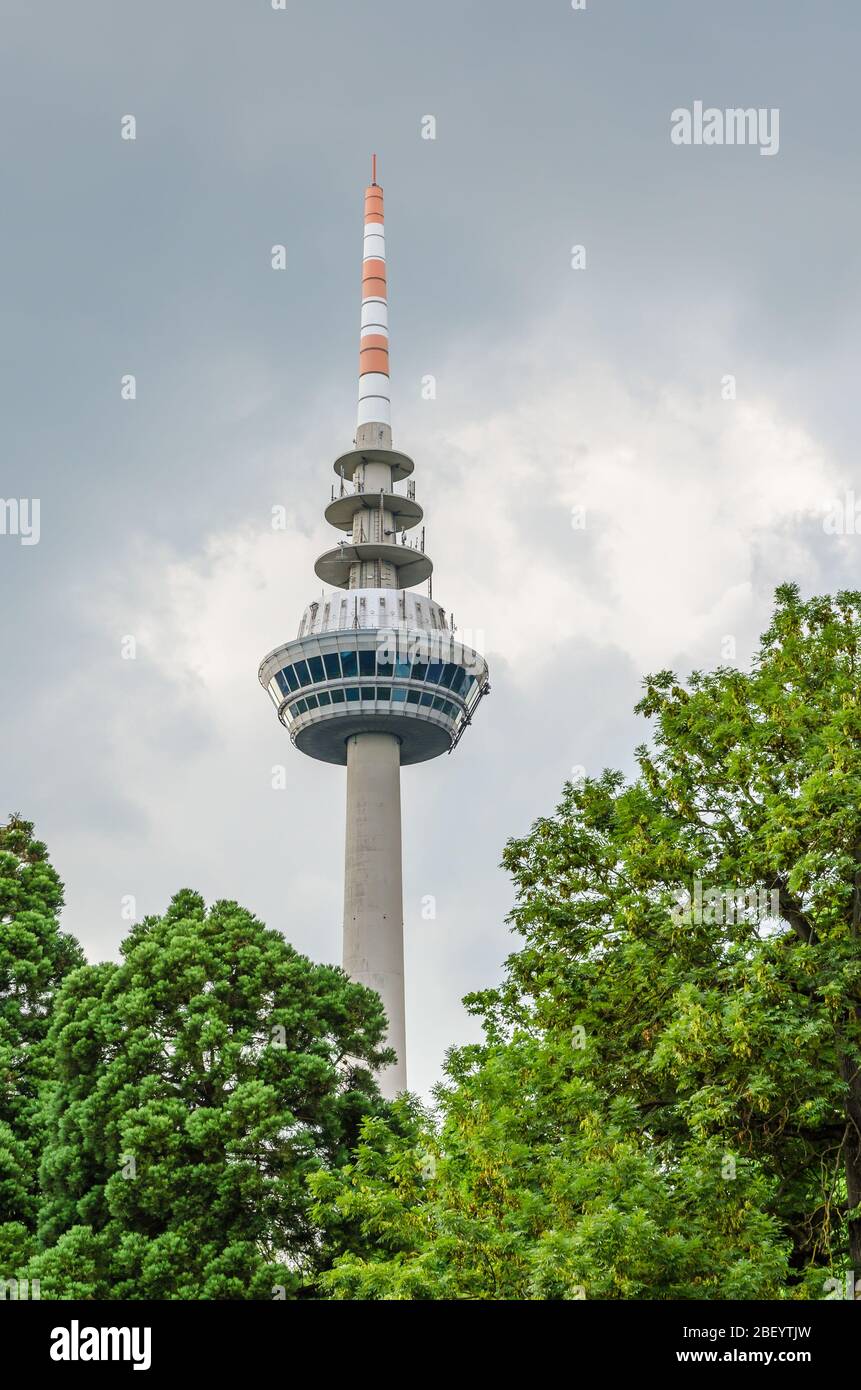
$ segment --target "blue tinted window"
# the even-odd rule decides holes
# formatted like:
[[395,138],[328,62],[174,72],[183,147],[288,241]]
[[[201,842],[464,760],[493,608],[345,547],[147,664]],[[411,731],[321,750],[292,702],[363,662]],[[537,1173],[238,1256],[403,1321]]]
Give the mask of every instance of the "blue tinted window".
[[291,691],[296,691],[299,687],[299,683],[293,666],[292,665],[285,668],[283,674],[286,680],[288,686]]
[[361,696],[362,700],[373,701],[375,697],[376,692],[374,687],[361,687]]
[[459,668],[455,664],[447,663],[444,668],[441,683],[443,686],[450,687]]
[[346,697],[348,702],[357,701],[359,700],[359,689],[355,687],[350,687],[346,689]]
[[353,651],[347,652],[341,651],[341,661],[344,677],[348,678],[352,678],[358,675],[357,653]]
[[451,718],[454,718],[457,712],[455,707],[448,701],[443,701],[443,707],[444,713]]
[[377,689],[377,698],[383,700],[389,700],[391,696],[391,688],[386,686],[379,686]]
[[418,704],[420,699],[420,692],[416,690],[410,690],[407,692],[407,702],[413,704]]
[[282,694],[286,696],[290,693],[290,688],[288,685],[283,671],[276,672],[275,681]]
[[290,715],[295,719],[300,712],[300,704],[305,702],[297,702],[290,706],[289,711]]
[[332,679],[339,679],[341,675],[340,664],[338,654],[326,654],[323,658],[327,678]]
[[304,713],[307,708],[307,701],[304,699],[298,701],[294,707],[299,714]]
[[457,667],[455,676],[452,678],[451,686],[452,692],[459,695],[467,679],[467,673],[463,667]]
[[331,702],[331,695],[327,692],[323,691],[318,694],[319,706],[329,705]]
[[415,662],[412,671],[412,678],[416,680],[424,680],[427,672],[427,663]]
[[420,704],[423,706],[430,706],[433,700],[433,696],[428,693],[422,693],[421,695]]
[[393,701],[405,701],[407,696],[407,692],[405,688],[401,687],[395,687],[392,692],[392,697]]
[[318,656],[308,658],[308,665],[312,678],[315,683],[323,681],[325,679],[322,659]]
[[303,660],[295,663],[295,669],[300,685],[304,686],[311,684],[310,674],[308,670],[306,662]]
[[428,666],[426,679],[431,683],[439,683],[443,670],[443,663],[432,663]]
[[438,696],[433,699],[433,708],[437,710],[443,710],[446,703],[441,697]]
[[409,678],[411,673],[411,663],[407,660],[398,660],[395,665],[395,675],[402,678]]
[[374,651],[359,651],[359,675],[372,676],[375,674],[375,661],[376,655]]
[[377,664],[377,675],[387,678],[391,678],[393,673],[393,667],[391,661],[379,657]]
[[332,699],[332,703],[344,703],[345,699],[344,692],[342,689],[336,689],[331,692]]
[[312,695],[307,697],[306,704],[308,710],[316,708],[318,703],[316,695]]

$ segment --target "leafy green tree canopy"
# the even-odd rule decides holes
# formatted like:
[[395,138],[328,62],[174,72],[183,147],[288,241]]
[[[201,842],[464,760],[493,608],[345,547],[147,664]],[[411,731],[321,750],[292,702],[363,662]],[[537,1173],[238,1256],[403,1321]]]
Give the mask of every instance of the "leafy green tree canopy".
[[40,1280],[42,1297],[237,1299],[300,1297],[309,1289],[319,1259],[305,1179],[316,1168],[344,1163],[363,1117],[383,1109],[371,1071],[390,1055],[384,1049],[385,1019],[379,998],[333,967],[314,965],[234,902],[218,902],[208,910],[197,893],[182,891],[162,918],[148,918],[133,927],[122,949],[122,963],[87,966],[71,974],[58,998],[52,1034],[57,1081],[42,1172],[41,1240],[45,1248],[25,1273]]
[[501,987],[471,996],[466,1003],[483,1021],[485,1042],[450,1054],[437,1126],[412,1109],[399,1126],[369,1121],[351,1165],[311,1180],[332,1266],[320,1285],[335,1297],[624,1298],[815,1297],[829,1271],[861,1267],[861,709],[859,705],[860,593],[803,600],[789,584],[778,590],[774,616],[748,671],[727,666],[680,682],[668,671],[647,679],[639,711],[654,722],[651,743],[638,749],[639,774],[631,784],[614,771],[566,788],[560,807],[504,852],[518,894],[511,919],[524,944],[509,960]]

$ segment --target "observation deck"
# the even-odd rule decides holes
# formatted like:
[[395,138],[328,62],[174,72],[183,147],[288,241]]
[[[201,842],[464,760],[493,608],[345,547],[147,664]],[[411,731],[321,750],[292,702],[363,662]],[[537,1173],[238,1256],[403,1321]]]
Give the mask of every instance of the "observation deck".
[[392,733],[399,739],[401,765],[425,761],[452,749],[471,720],[475,708],[489,688],[487,664],[477,652],[457,641],[451,632],[394,627],[319,631],[273,650],[260,665],[259,676],[296,748],[312,757],[335,764],[347,763],[346,739],[358,732]]

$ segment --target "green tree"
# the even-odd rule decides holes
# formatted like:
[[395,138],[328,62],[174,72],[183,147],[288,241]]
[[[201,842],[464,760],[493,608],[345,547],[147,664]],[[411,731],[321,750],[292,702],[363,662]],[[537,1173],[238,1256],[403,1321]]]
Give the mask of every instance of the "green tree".
[[38,1204],[37,1175],[45,1136],[44,1089],[51,1076],[51,1050],[47,1041],[54,995],[65,975],[84,961],[75,939],[60,930],[59,918],[64,892],[59,877],[49,862],[45,845],[33,838],[33,825],[14,813],[0,829],[0,1276],[5,1277],[31,1246]]
[[320,1276],[321,1290],[335,1299],[458,1299],[777,1298],[787,1273],[787,1244],[766,1208],[772,1188],[753,1163],[739,1162],[733,1184],[720,1182],[723,1153],[715,1143],[691,1146],[671,1169],[644,1133],[635,1107],[624,1097],[612,1097],[588,1075],[589,1064],[575,1048],[518,1032],[508,1043],[456,1050],[448,1059],[448,1086],[440,1090],[441,1125],[400,1101],[401,1125],[382,1119],[367,1122],[353,1162],[340,1172],[320,1171],[310,1179],[316,1199],[314,1214],[326,1233],[328,1266]]
[[[638,750],[639,776],[629,784],[613,771],[566,790],[560,808],[504,851],[518,893],[512,919],[524,945],[509,959],[503,984],[466,1001],[484,1022],[485,1043],[450,1055],[438,1129],[412,1114],[416,1133],[369,1125],[351,1166],[312,1180],[333,1266],[321,1282],[338,1297],[575,1297],[738,1297],[814,1296],[830,1271],[861,1267],[861,720],[859,716],[860,594],[801,600],[795,586],[784,586],[752,667],[693,674],[684,686],[668,671],[647,679],[639,711],[654,721],[651,744]],[[419,1182],[423,1151],[436,1143],[440,1158],[431,1180]]]
[[42,1297],[245,1299],[304,1296],[318,1265],[318,1247],[308,1210],[307,1175],[317,1168],[344,1163],[363,1117],[383,1110],[371,1069],[390,1056],[383,1048],[385,1020],[379,998],[333,967],[314,965],[235,903],[219,902],[207,911],[200,896],[185,890],[174,898],[165,916],[136,923],[122,947],[122,963],[83,967],[69,976],[57,1000],[52,1034],[56,1072],[49,1139],[42,1164],[40,1235],[44,1248],[25,1272],[41,1281]]

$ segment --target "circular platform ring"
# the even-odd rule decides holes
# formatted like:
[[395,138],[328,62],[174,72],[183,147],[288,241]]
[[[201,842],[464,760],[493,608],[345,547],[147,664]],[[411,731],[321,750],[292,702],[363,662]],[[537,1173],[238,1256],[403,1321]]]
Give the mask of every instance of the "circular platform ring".
[[356,563],[380,560],[397,567],[397,588],[408,588],[423,582],[433,573],[433,564],[429,557],[409,546],[376,542],[364,542],[358,544],[344,543],[320,556],[315,563],[315,573],[322,582],[340,588],[349,588],[351,566]]
[[379,448],[356,449],[340,456],[333,465],[336,474],[343,475],[346,480],[351,480],[357,467],[366,463],[380,463],[392,467],[392,483],[401,481],[411,475],[414,470],[413,460],[404,454],[397,451]]
[[[380,508],[380,492],[349,493],[336,498],[327,505],[324,515],[327,522],[333,526],[345,531],[351,531],[355,514],[363,509],[372,512]],[[419,524],[423,516],[423,508],[413,500],[399,494],[382,492],[383,507],[395,516],[398,530],[409,529]]]

